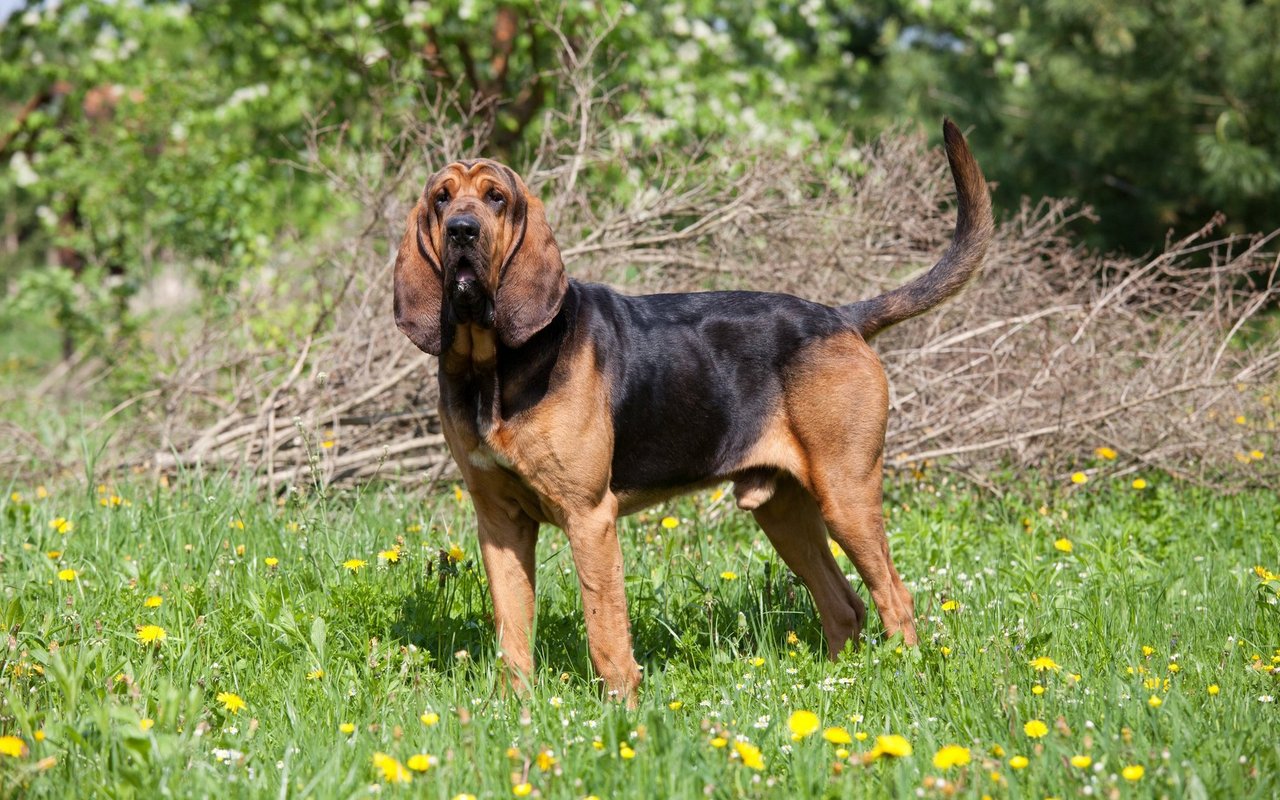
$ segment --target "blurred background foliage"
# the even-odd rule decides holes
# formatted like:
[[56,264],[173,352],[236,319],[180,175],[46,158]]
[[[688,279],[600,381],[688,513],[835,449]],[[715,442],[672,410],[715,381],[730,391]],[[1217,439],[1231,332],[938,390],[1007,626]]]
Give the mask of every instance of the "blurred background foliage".
[[[10,7],[0,29],[0,289],[0,340],[11,341],[45,324],[60,337],[63,359],[88,346],[108,360],[124,360],[146,314],[193,306],[216,315],[242,281],[257,280],[283,247],[330,234],[354,203],[307,163],[308,145],[319,130],[354,160],[394,139],[395,112],[444,107],[481,124],[468,147],[520,165],[544,136],[559,135],[574,88],[555,79],[566,41],[606,76],[617,137],[715,149],[717,140],[756,140],[819,163],[857,168],[856,143],[911,119],[936,132],[938,118],[949,114],[967,128],[1004,209],[1015,208],[1022,197],[1071,196],[1093,206],[1099,220],[1081,233],[1094,247],[1138,253],[1161,249],[1169,231],[1185,233],[1223,211],[1229,230],[1270,230],[1280,213],[1280,0],[1043,0],[1034,4],[1004,0],[800,0],[715,0],[551,3],[489,0],[284,0],[268,3],[43,0]],[[651,165],[633,162],[598,180],[600,192],[638,191]],[[279,324],[306,325],[306,309],[292,308],[262,327],[263,337],[284,336]],[[185,304],[161,293],[139,300],[167,274],[188,293]]]

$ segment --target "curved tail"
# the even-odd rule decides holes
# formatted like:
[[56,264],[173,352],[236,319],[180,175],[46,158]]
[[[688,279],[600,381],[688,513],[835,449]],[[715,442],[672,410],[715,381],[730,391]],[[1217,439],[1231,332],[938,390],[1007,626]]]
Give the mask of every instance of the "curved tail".
[[890,326],[928,311],[958,293],[976,273],[984,257],[994,229],[990,197],[985,179],[960,130],[951,120],[945,119],[943,127],[946,152],[958,195],[958,219],[952,242],[939,261],[925,274],[902,286],[871,299],[858,301],[841,308],[864,339],[869,339]]

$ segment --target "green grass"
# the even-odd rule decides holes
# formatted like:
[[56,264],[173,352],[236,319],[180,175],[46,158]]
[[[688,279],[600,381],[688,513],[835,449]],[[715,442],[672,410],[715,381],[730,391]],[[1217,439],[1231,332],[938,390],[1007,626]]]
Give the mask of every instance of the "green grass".
[[[58,798],[80,796],[356,797],[372,795],[507,798],[526,779],[541,797],[923,796],[1064,797],[1274,797],[1280,789],[1277,705],[1260,699],[1280,693],[1269,667],[1280,643],[1276,588],[1254,575],[1255,564],[1280,572],[1280,499],[1260,494],[1227,497],[1153,481],[1145,492],[1098,479],[1076,490],[1024,486],[1020,499],[993,499],[946,485],[892,484],[887,499],[894,556],[916,598],[923,644],[916,650],[885,640],[874,612],[863,648],[828,663],[811,602],[745,515],[707,493],[622,524],[636,648],[646,676],[636,712],[603,701],[590,672],[576,582],[563,533],[545,528],[539,545],[538,682],[529,698],[503,692],[470,504],[449,494],[427,503],[387,488],[274,502],[226,479],[183,478],[169,489],[138,481],[105,489],[66,486],[39,499],[34,486],[15,486],[21,501],[0,499],[0,621],[11,636],[0,652],[0,734],[21,737],[27,753],[0,757],[0,795]],[[844,760],[820,734],[793,743],[786,719],[799,708],[869,739],[851,742]],[[437,762],[408,785],[386,785],[372,762],[376,751],[404,762],[418,752]],[[905,736],[915,754],[861,763],[878,734]],[[970,748],[972,763],[940,770],[932,756],[947,743]],[[739,735],[760,748],[765,768],[754,771],[730,754]],[[136,631],[157,624],[168,634],[157,646],[140,644]],[[244,699],[245,709],[227,713],[216,697],[227,691]],[[1036,673],[1028,662],[1049,655],[1062,669]],[[400,562],[380,565],[377,553],[401,544]],[[1048,735],[1031,740],[1023,724],[1044,720]],[[1066,762],[1073,755],[1090,755],[1095,766],[1081,769]],[[1146,769],[1136,783],[1120,777],[1128,764]],[[73,522],[65,535],[49,525],[58,516]],[[466,554],[459,564],[445,554],[455,542]],[[341,565],[354,557],[369,563],[354,573]],[[658,522],[666,512],[680,519],[673,530]],[[1030,760],[1021,771],[1009,766],[1015,754]]]

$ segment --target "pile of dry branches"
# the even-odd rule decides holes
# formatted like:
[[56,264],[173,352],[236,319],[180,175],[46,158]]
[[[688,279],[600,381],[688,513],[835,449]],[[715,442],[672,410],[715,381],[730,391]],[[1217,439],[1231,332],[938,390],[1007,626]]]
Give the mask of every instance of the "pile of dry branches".
[[[940,310],[891,331],[876,342],[894,388],[887,461],[897,467],[932,461],[978,478],[999,464],[1060,475],[1079,469],[1119,472],[1158,468],[1201,482],[1233,487],[1280,484],[1280,454],[1274,451],[1280,343],[1254,316],[1278,298],[1276,236],[1215,238],[1213,223],[1150,258],[1123,260],[1092,256],[1072,243],[1066,226],[1086,213],[1065,201],[1045,201],[1005,210],[983,272],[967,292]],[[955,218],[945,157],[917,135],[893,131],[860,152],[848,170],[835,172],[761,147],[720,148],[713,152],[645,150],[627,135],[629,121],[613,119],[588,66],[570,50],[564,76],[574,102],[543,120],[549,135],[531,162],[514,165],[545,201],[571,277],[612,283],[628,293],[733,287],[788,292],[828,303],[846,302],[893,287],[932,264],[949,241]],[[387,121],[397,133],[382,150],[357,157],[333,135],[317,135],[304,168],[324,171],[338,194],[357,200],[364,213],[321,254],[281,261],[276,270],[325,303],[313,332],[291,350],[245,353],[227,331],[206,331],[200,344],[175,363],[140,417],[161,432],[155,468],[202,464],[247,470],[273,489],[314,478],[325,483],[382,477],[422,483],[449,473],[451,467],[436,420],[434,360],[422,355],[395,329],[391,314],[391,250],[402,232],[407,208],[429,174],[452,159],[483,153],[483,131],[439,123],[448,100],[437,98],[415,119]],[[1119,451],[1113,462],[1093,456],[1100,445]]]

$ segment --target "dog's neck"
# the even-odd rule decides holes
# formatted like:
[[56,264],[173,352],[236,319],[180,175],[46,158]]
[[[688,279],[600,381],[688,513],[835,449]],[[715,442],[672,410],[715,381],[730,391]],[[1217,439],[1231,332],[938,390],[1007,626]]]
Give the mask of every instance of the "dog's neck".
[[440,361],[441,400],[445,410],[459,422],[474,423],[477,437],[484,440],[503,421],[539,403],[550,387],[552,374],[573,329],[578,307],[576,287],[571,284],[560,310],[550,323],[517,349],[505,345],[497,331],[478,322],[456,323],[446,326],[446,342]]

